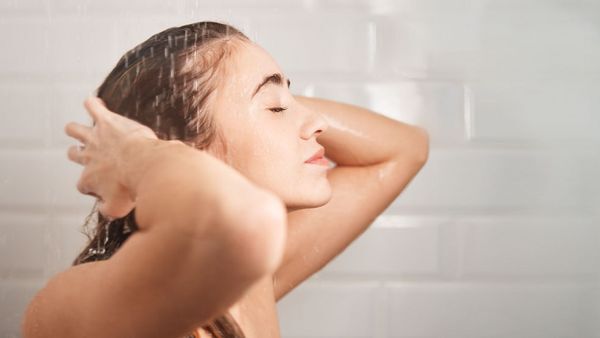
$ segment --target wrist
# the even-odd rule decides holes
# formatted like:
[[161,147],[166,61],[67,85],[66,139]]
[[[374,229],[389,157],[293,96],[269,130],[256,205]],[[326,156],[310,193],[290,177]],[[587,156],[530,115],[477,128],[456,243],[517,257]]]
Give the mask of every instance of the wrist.
[[157,159],[167,151],[174,151],[171,149],[184,145],[181,141],[173,140],[165,141],[167,140],[154,139],[143,137],[136,137],[129,140],[123,144],[119,158],[118,162],[119,180],[120,184],[124,186],[130,194],[132,200],[135,200],[140,182],[143,176]]

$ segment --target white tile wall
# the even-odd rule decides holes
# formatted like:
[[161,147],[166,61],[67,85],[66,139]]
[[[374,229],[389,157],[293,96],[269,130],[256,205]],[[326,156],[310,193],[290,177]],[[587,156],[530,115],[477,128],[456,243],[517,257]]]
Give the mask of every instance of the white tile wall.
[[358,282],[330,283],[308,283],[278,303],[278,309],[286,315],[281,318],[281,326],[282,332],[285,336],[298,337],[370,337],[376,328],[378,311],[378,305],[380,289],[376,282]]
[[84,1],[78,0],[4,0],[0,4],[0,138],[0,337],[19,337],[19,318],[31,296],[54,274],[67,268],[87,240],[80,231],[94,200],[75,189],[82,168],[67,160],[66,149],[74,142],[62,132],[67,121],[90,122],[81,101],[93,92],[124,51],[164,28],[202,20],[226,20],[268,49],[292,80],[292,91],[357,104],[396,119],[425,127],[432,137],[429,161],[401,195],[345,252],[277,303],[283,337],[517,338],[600,338],[600,151],[600,2],[593,0],[261,0]]
[[21,337],[19,328],[19,324],[22,318],[21,315],[29,302],[33,297],[37,291],[43,287],[45,281],[25,278],[13,279],[9,279],[3,278],[0,290],[0,315],[0,336],[8,338],[17,338]]
[[586,301],[598,286],[574,284],[557,284],[551,285],[543,283],[528,284],[510,283],[425,283],[389,284],[389,317],[390,337],[464,337],[468,338],[485,337],[590,337],[588,312],[590,304]]

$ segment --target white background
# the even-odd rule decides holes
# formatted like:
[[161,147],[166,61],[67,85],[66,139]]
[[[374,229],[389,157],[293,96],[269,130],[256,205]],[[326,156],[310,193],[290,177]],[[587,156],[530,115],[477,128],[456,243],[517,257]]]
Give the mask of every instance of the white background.
[[292,92],[354,103],[400,120],[425,127],[432,137],[429,161],[408,187],[359,239],[329,265],[277,303],[283,337],[522,338],[600,338],[600,217],[599,206],[600,178],[600,0],[340,0],[176,1],[154,0],[0,0],[0,337],[18,337],[20,316],[31,297],[54,274],[68,267],[87,240],[79,231],[94,202],[92,197],[79,194],[75,186],[82,167],[66,159],[67,147],[76,143],[62,132],[68,121],[90,122],[81,102],[91,95],[125,51],[165,28],[206,20],[219,20],[232,24],[270,51],[292,81]]

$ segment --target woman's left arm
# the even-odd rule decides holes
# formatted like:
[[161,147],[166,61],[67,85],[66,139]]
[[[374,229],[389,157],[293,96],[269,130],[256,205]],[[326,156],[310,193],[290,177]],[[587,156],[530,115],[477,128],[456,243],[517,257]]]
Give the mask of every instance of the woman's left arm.
[[318,142],[325,147],[325,155],[338,165],[347,166],[355,166],[370,165],[394,160],[403,162],[410,161],[425,162],[428,156],[428,134],[423,128],[398,121],[357,106],[324,99],[295,96],[296,100],[305,106],[322,114],[329,125],[327,131],[318,137]]
[[391,204],[423,166],[427,160],[429,151],[429,138],[425,129],[398,121],[357,106],[322,99],[294,96],[299,103],[322,114],[328,124],[328,128],[318,136],[317,140],[325,149],[325,156],[337,164],[326,173],[332,189],[332,196],[327,204],[316,208],[295,210],[288,213],[288,234],[283,261],[273,277],[276,301],[281,298],[299,284],[322,268],[368,228],[371,223]]

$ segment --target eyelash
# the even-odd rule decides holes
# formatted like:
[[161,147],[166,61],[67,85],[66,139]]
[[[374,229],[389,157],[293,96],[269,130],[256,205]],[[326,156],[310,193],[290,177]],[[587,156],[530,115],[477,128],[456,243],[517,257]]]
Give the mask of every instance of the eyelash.
[[286,110],[287,108],[280,107],[276,107],[274,108],[269,108],[269,110],[271,110],[273,112],[281,112]]

